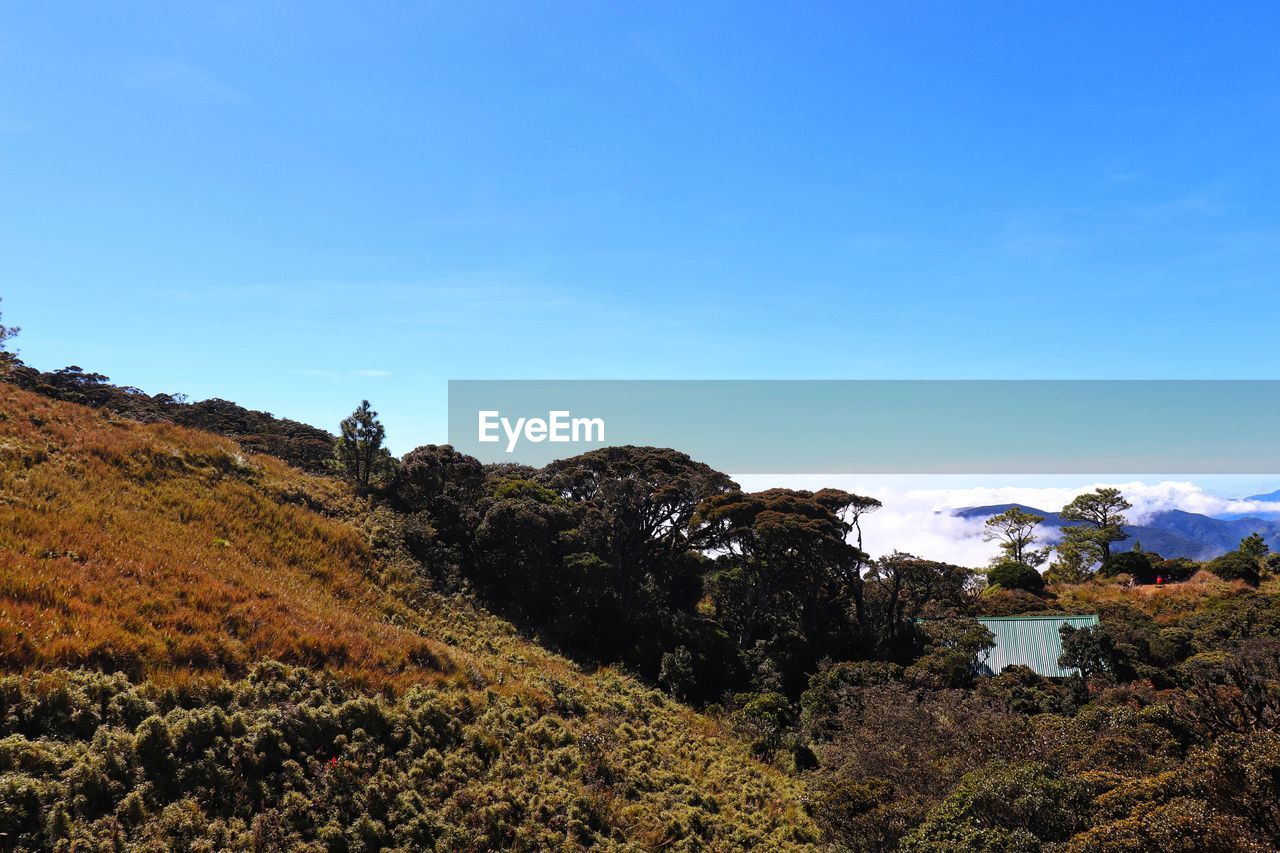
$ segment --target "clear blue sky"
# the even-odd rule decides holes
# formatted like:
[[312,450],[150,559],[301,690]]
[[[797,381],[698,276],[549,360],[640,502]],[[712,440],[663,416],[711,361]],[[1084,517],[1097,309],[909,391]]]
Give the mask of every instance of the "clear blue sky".
[[447,378],[1275,377],[1280,374],[1280,49],[1280,3],[731,3],[169,4],[119,3],[6,4],[0,8],[0,288],[6,320],[23,325],[22,357],[45,370],[75,363],[148,390],[217,396],[330,427],[363,396],[383,412],[396,452],[443,437]]

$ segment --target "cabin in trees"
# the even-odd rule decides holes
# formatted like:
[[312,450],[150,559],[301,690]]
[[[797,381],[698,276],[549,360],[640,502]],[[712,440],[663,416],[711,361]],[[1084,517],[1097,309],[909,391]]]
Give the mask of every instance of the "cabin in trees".
[[1076,628],[1094,627],[1100,623],[1097,615],[1075,615],[1067,616],[979,617],[978,621],[994,634],[995,646],[978,659],[978,672],[984,675],[996,675],[1009,665],[1025,665],[1040,675],[1048,677],[1065,677],[1078,674],[1076,670],[1059,666],[1058,661],[1062,653],[1061,627],[1066,624]]

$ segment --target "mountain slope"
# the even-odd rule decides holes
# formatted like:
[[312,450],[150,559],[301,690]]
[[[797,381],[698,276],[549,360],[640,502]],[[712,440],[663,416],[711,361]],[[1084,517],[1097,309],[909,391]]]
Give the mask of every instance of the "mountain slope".
[[54,402],[0,384],[0,453],[5,501],[0,508],[0,646],[9,664],[91,666],[135,676],[172,669],[243,671],[253,661],[268,657],[303,665],[325,665],[363,683],[385,684],[411,676],[438,678],[449,660],[443,645],[385,621],[379,596],[365,579],[374,559],[364,537],[354,526],[309,510],[306,503],[354,512],[355,506],[335,481],[305,477],[270,457],[249,457],[228,440],[168,425],[137,425],[79,406]]
[[[426,590],[410,561],[392,547],[397,519],[350,496],[341,483],[301,473],[270,457],[247,455],[230,440],[166,424],[140,424],[0,384],[0,666],[9,676],[0,681],[0,818],[15,849],[38,849],[64,838],[141,849],[241,848],[400,849],[581,848],[807,847],[817,837],[795,782],[755,761],[712,721],[613,671],[583,674],[573,664],[517,637],[509,626],[457,599],[445,599]],[[64,667],[123,673],[127,678],[65,672]]]

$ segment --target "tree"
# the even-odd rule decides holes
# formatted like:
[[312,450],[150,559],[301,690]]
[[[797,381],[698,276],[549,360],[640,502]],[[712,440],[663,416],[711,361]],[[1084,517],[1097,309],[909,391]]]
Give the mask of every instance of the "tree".
[[658,681],[659,685],[672,696],[687,701],[694,692],[696,684],[692,655],[687,647],[682,645],[671,652],[664,653],[661,660]]
[[794,709],[787,697],[771,691],[739,694],[733,698],[738,706],[731,718],[734,725],[750,742],[752,751],[758,758],[770,759],[781,745],[784,734],[792,723]]
[[1264,560],[1270,551],[1270,549],[1266,542],[1258,532],[1255,532],[1240,541],[1239,552],[1249,557],[1259,561]]
[[902,638],[910,636],[910,625],[919,616],[952,616],[966,612],[971,606],[975,573],[969,569],[954,565],[920,558],[908,553],[895,552],[874,562],[864,578],[865,593],[866,629],[877,646],[883,649],[893,649]]
[[1088,824],[1089,811],[1098,792],[1096,783],[1069,773],[1055,764],[1019,761],[1007,763],[997,761],[988,763],[964,777],[945,798],[905,840],[903,848],[920,853],[940,853],[958,850],[985,851],[1016,851],[1041,850],[1049,842],[1063,842]]
[[1093,562],[1106,565],[1111,557],[1111,544],[1128,538],[1122,527],[1127,523],[1123,512],[1132,506],[1116,488],[1100,488],[1093,492],[1078,496],[1063,508],[1061,516],[1064,521],[1077,522],[1062,528],[1063,542],[1069,552],[1073,550]]
[[[435,521],[445,520],[452,526],[463,517],[468,509],[474,510],[486,491],[486,472],[484,466],[475,458],[457,451],[450,445],[425,445],[416,448],[404,456],[397,469],[389,492],[395,507],[405,513],[428,512]],[[473,527],[477,518],[466,523]]]
[[818,493],[778,488],[752,494],[733,490],[709,499],[700,507],[694,523],[709,548],[719,551],[709,589],[720,621],[744,651],[759,648],[789,677],[812,667],[821,656],[845,657],[864,623],[863,568],[867,556],[847,540],[852,529],[843,510],[859,497],[827,488]]
[[593,643],[605,658],[622,658],[651,677],[657,675],[665,642],[675,635],[678,624],[692,617],[703,590],[705,560],[699,552],[704,534],[691,523],[701,502],[737,486],[728,476],[677,451],[653,447],[623,446],[604,448],[550,463],[537,474],[538,482],[582,510],[580,529],[584,549],[595,555],[602,564],[596,573],[609,591],[614,611],[601,614]]
[[566,499],[589,507],[604,556],[612,566],[623,607],[631,610],[652,592],[673,590],[689,565],[684,558],[694,545],[690,523],[700,502],[735,486],[731,478],[677,451],[650,447],[625,446],[605,448],[549,464],[539,474],[539,481]]
[[817,491],[814,496],[819,502],[832,501],[838,512],[854,532],[858,549],[863,550],[863,533],[861,527],[861,518],[883,507],[882,502],[875,498],[851,494],[837,489],[828,488]]
[[1007,560],[999,563],[988,572],[988,582],[993,585],[998,585],[1005,589],[1014,589],[1023,590],[1035,593],[1043,590],[1045,583],[1044,578],[1036,569],[1021,562],[1011,560]]
[[979,661],[995,644],[993,632],[973,618],[952,618],[919,622],[919,634],[924,643],[924,653],[903,672],[907,681],[930,688],[963,687],[972,685]]
[[1044,575],[1045,582],[1056,584],[1076,584],[1085,582],[1090,577],[1086,562],[1089,558],[1075,542],[1061,541],[1054,550],[1055,558]]
[[446,580],[454,571],[469,576],[475,567],[473,563],[474,539],[485,508],[480,505],[485,495],[486,479],[484,467],[476,458],[457,452],[451,445],[426,445],[414,449],[403,457],[395,472],[387,491],[395,508],[407,515],[404,532],[405,542],[411,554]]
[[377,418],[377,412],[371,409],[369,401],[365,399],[340,425],[340,436],[334,450],[334,457],[338,468],[353,482],[366,489],[377,479],[389,473],[393,466],[389,451],[383,447],[385,429]]
[[[4,375],[8,373],[16,357],[14,353],[9,352],[6,348],[7,342],[16,337],[20,331],[20,327],[12,327],[6,326],[0,323],[0,375]],[[2,319],[2,314],[0,314],[0,319]]]
[[1016,505],[1001,513],[986,519],[983,541],[998,541],[1001,551],[1007,559],[1035,569],[1047,559],[1049,549],[1035,549],[1031,547],[1038,539],[1034,532],[1036,526],[1044,521],[1045,517],[1028,512]]
[[1092,676],[1112,669],[1115,656],[1115,649],[1112,639],[1100,627],[1094,626],[1077,628],[1069,624],[1063,624],[1059,630],[1062,641],[1062,650],[1058,662],[1059,667],[1077,670],[1081,685],[1087,690],[1088,679]]
[[[576,530],[582,511],[542,485],[523,479],[503,481],[482,504],[485,508],[474,533],[474,549],[464,567],[479,590],[494,609],[561,647],[587,656],[599,651],[594,642],[602,616],[611,616],[612,593],[604,585],[608,572],[594,571],[602,562],[582,550]],[[447,532],[451,523],[443,518],[436,523]]]

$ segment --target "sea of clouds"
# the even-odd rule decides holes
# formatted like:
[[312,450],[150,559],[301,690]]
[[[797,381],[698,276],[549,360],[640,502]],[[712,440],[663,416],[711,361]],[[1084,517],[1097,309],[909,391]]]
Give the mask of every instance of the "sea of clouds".
[[[736,478],[743,488],[751,491],[772,487],[784,487],[815,490],[827,486],[875,497],[885,505],[863,521],[864,547],[875,558],[896,550],[967,566],[984,566],[997,551],[995,543],[983,541],[983,518],[963,519],[952,514],[954,510],[968,507],[1016,503],[1056,512],[1076,496],[1102,486],[1117,487],[1134,506],[1126,514],[1130,523],[1143,524],[1156,512],[1173,509],[1213,516],[1261,515],[1280,518],[1280,502],[1249,501],[1221,496],[1190,480],[1162,480],[1158,482],[1100,480],[1069,485],[1014,485],[995,487],[948,483],[945,477],[927,483],[918,478],[827,476],[745,475]],[[1041,529],[1042,543],[1052,543],[1056,531]]]

